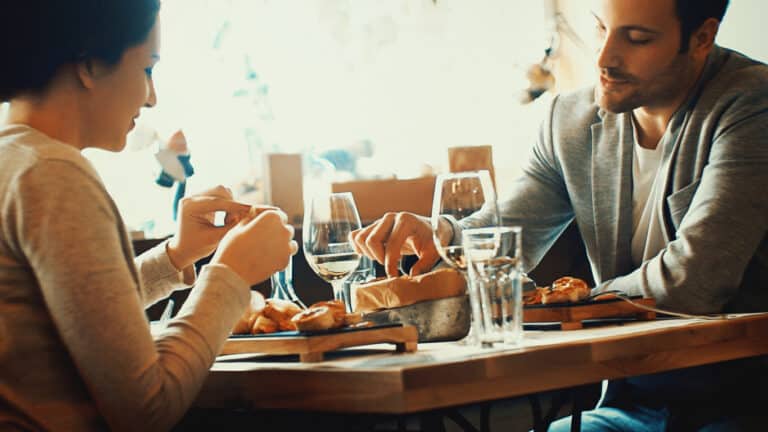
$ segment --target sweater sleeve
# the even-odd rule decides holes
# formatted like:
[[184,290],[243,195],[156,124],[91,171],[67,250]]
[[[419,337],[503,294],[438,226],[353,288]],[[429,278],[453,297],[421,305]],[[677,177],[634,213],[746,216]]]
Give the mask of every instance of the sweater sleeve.
[[249,286],[226,266],[214,265],[203,271],[178,317],[172,321],[165,333],[156,338],[151,335],[132,267],[135,263],[122,252],[119,216],[103,185],[71,161],[47,160],[38,163],[17,179],[13,192],[17,198],[13,209],[19,243],[38,280],[42,294],[56,328],[93,400],[112,430],[135,430],[136,419],[142,419],[142,430],[169,430],[192,403],[227,336],[249,301]]
[[195,283],[196,275],[196,268],[192,265],[180,271],[175,268],[167,254],[167,240],[137,256],[134,261],[142,282],[141,286],[144,306],[147,307],[162,299],[166,298],[171,292],[180,289],[188,288]]
[[[539,128],[539,133],[530,153],[522,175],[513,182],[507,196],[498,201],[498,210],[502,226],[523,226],[523,266],[526,272],[536,267],[542,258],[573,219],[574,213],[557,159],[552,137],[553,121],[557,111],[563,111],[558,105],[559,98],[556,97],[550,105],[547,115]],[[456,223],[452,222],[454,233],[453,244],[461,243],[461,230],[487,224],[487,215],[479,213],[468,217]]]

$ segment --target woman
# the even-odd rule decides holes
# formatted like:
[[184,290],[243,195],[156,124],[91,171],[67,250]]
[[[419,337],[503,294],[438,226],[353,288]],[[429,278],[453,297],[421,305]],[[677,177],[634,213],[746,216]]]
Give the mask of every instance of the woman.
[[[297,249],[292,230],[278,211],[265,210],[255,218],[245,216],[251,207],[234,202],[226,189],[219,187],[206,194],[187,198],[181,203],[178,234],[134,261],[131,244],[117,209],[94,170],[79,151],[88,147],[120,152],[141,108],[156,104],[151,71],[158,58],[158,0],[26,0],[4,10],[0,34],[4,67],[0,68],[0,100],[10,102],[6,120],[0,126],[0,430],[167,430],[173,426],[190,406],[231,329],[250,301],[250,287],[285,266]],[[194,287],[180,312],[160,337],[152,339],[143,308],[194,280]],[[227,225],[218,228],[209,223],[213,211],[227,211]],[[195,281],[193,263],[217,250]]]

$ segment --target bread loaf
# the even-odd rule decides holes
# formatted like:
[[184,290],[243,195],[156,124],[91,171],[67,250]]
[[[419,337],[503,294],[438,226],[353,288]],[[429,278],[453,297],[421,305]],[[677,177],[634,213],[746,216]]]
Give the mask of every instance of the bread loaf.
[[353,291],[355,312],[367,312],[410,305],[418,302],[462,295],[467,291],[464,277],[458,272],[451,269],[439,269],[432,272],[413,277],[405,276],[383,279],[378,279],[368,283],[359,285]]

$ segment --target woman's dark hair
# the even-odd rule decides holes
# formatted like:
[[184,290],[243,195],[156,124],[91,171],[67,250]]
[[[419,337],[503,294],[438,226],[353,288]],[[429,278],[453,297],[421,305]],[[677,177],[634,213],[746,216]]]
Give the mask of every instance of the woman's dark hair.
[[13,2],[13,6],[4,6],[0,17],[0,57],[3,63],[0,67],[0,101],[8,100],[24,92],[43,92],[61,65],[90,60],[98,60],[110,65],[118,63],[126,49],[144,43],[154,25],[160,7],[159,0],[22,0]]
[[729,0],[676,0],[676,12],[681,24],[681,52],[687,52],[689,48],[690,37],[694,31],[700,28],[706,19],[714,18],[721,22],[728,8]]

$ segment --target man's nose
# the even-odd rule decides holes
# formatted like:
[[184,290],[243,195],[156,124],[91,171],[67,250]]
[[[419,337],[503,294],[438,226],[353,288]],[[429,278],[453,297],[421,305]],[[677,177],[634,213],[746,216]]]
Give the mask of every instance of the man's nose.
[[603,39],[598,51],[597,60],[597,64],[598,68],[603,69],[616,68],[620,67],[622,62],[621,53],[617,39],[614,35],[608,33]]

